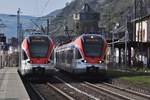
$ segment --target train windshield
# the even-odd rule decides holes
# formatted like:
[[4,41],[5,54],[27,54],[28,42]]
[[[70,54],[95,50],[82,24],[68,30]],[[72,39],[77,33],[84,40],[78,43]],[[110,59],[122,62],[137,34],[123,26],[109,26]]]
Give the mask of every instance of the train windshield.
[[104,43],[103,39],[101,37],[97,36],[84,36],[83,39],[83,48],[86,56],[95,57],[100,57],[101,56],[103,52],[102,51]]
[[47,57],[49,45],[49,41],[50,41],[48,37],[40,36],[32,36],[34,37],[30,37],[30,45],[29,45],[31,57],[36,58],[42,58]]

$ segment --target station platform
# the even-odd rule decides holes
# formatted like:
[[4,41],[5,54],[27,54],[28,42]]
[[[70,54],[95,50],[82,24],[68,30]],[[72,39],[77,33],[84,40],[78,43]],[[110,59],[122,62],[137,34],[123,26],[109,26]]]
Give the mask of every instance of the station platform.
[[23,84],[19,75],[17,71],[17,68],[15,67],[7,67],[0,69],[0,100],[30,100],[30,98]]

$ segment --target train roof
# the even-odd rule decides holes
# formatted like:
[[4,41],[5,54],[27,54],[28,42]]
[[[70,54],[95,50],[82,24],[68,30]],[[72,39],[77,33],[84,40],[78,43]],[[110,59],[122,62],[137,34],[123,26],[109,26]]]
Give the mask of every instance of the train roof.
[[75,38],[70,42],[65,44],[63,44],[59,46],[57,46],[57,50],[68,48],[71,48],[76,45],[73,44],[75,43],[73,42],[79,38],[83,39],[82,38],[82,37],[87,36],[99,36],[103,39],[104,39],[103,36],[102,36],[98,34],[83,34]]
[[24,38],[24,40],[30,41],[29,38],[32,37],[42,36],[43,37],[48,37],[48,38],[53,44],[53,41],[50,36],[43,34],[38,34],[36,35],[29,35]]
[[38,36],[47,37],[50,39],[51,39],[50,36],[44,34],[40,34],[34,35],[36,34],[29,34],[31,35],[26,35],[28,36],[24,37],[24,39],[28,39],[30,37],[34,37]]

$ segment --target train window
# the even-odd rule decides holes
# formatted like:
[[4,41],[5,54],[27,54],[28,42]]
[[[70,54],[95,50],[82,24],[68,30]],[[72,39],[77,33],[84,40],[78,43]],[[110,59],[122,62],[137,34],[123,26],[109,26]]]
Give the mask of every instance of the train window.
[[73,50],[68,50],[67,55],[67,63],[70,64],[72,63],[73,55]]
[[57,62],[60,63],[60,52],[57,52]]
[[78,49],[75,49],[75,59],[81,59],[82,57]]
[[23,60],[27,60],[28,58],[24,50],[22,50],[22,56]]
[[64,59],[62,59],[63,51],[60,51],[59,54],[59,59],[60,63],[63,63],[64,61]]
[[35,58],[38,57],[40,58],[47,57],[48,49],[49,45],[49,41],[48,37],[30,37],[30,45],[29,45],[31,57]]
[[90,36],[88,37],[83,37],[83,48],[86,56],[95,56],[93,57],[97,56],[101,56],[102,54],[102,50],[104,43],[103,39],[100,37],[95,37],[97,36],[93,37],[95,36]]
[[54,52],[53,50],[50,56],[50,59],[53,60],[54,58]]
[[57,53],[56,51],[56,60],[57,64],[59,61],[58,51]]
[[68,51],[62,51],[64,52],[63,55],[62,59],[64,60],[64,63],[68,63]]

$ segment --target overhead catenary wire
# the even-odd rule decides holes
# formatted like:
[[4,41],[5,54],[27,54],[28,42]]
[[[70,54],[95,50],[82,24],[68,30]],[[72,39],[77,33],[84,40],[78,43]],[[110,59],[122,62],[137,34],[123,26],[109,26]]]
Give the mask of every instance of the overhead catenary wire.
[[44,13],[44,12],[48,6],[50,2],[51,1],[53,0],[47,0],[44,5],[43,10],[42,8],[41,15],[45,14]]
[[[39,0],[37,0],[35,4],[38,6],[36,6],[37,10],[37,16],[42,15],[43,15],[44,12],[48,5],[50,1],[51,0],[47,0],[44,5],[42,10],[41,11],[41,15],[40,12],[39,5],[40,7],[39,3],[40,4]],[[30,20],[35,26],[43,32],[45,32],[44,28],[43,27],[43,22],[41,22],[39,26],[39,23],[38,25],[36,21],[40,21],[38,20],[42,21],[39,19],[42,17],[38,17],[35,22],[33,19]],[[42,29],[43,30],[41,30],[41,29]]]

